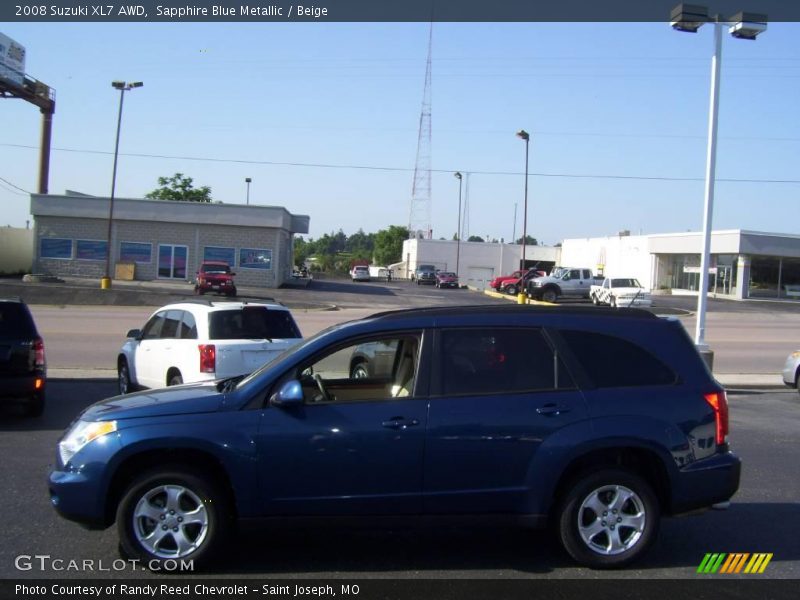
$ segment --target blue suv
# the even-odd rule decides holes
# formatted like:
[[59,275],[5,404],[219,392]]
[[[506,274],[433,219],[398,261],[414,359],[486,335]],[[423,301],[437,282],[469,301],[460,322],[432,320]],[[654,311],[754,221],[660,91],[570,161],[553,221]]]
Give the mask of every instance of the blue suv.
[[48,481],[52,503],[60,515],[97,529],[117,524],[122,553],[148,562],[181,559],[204,563],[223,547],[236,519],[253,518],[364,517],[493,517],[535,526],[554,525],[564,549],[579,563],[597,568],[620,567],[641,556],[657,535],[660,517],[694,511],[728,500],[738,489],[741,461],[728,450],[728,409],[724,390],[714,381],[680,323],[634,309],[618,310],[514,305],[431,308],[389,312],[335,326],[301,343],[250,375],[211,383],[193,384],[114,397],[87,408],[59,441],[57,464]]

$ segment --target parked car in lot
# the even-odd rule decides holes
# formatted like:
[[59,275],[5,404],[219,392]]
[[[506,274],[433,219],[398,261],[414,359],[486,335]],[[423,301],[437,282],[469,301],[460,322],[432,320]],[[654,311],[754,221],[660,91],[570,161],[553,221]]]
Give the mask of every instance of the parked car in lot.
[[590,298],[595,305],[604,304],[613,308],[620,307],[647,307],[652,306],[652,300],[650,295],[639,282],[636,278],[618,278],[605,278],[601,285],[592,285],[590,289]]
[[545,276],[546,272],[541,270],[533,269],[527,269],[525,270],[519,270],[515,271],[509,275],[499,276],[490,281],[489,285],[498,292],[506,293],[512,295],[517,295],[519,291],[524,290],[528,281],[535,277]]
[[281,304],[238,302],[198,301],[167,305],[157,310],[148,320],[142,328],[129,331],[117,358],[119,393],[125,394],[138,388],[156,388],[184,383],[207,381],[250,373],[301,340],[301,334],[289,310]]
[[44,342],[38,332],[32,315],[27,305],[20,298],[0,298],[0,400],[23,403],[26,415],[33,417],[40,416],[44,410],[46,381],[46,366]]
[[234,281],[235,273],[232,272],[229,265],[225,262],[217,261],[203,261],[197,273],[196,285],[194,289],[195,293],[201,295],[205,293],[215,291],[230,296],[236,296],[237,290]]
[[554,303],[561,297],[590,299],[591,286],[603,282],[603,277],[593,275],[591,270],[587,268],[567,268],[561,267],[553,270],[549,276],[533,278],[527,282],[526,293],[529,298]]
[[440,271],[436,273],[436,280],[435,284],[437,288],[459,288],[459,282],[458,277],[455,272],[450,272]]
[[786,360],[782,372],[782,376],[784,384],[790,387],[796,388],[800,392],[800,349],[791,353]]
[[357,265],[352,268],[350,273],[352,281],[370,281],[371,278],[370,275],[369,267],[365,265]]
[[311,519],[349,517],[364,523],[371,517],[481,517],[553,528],[566,551],[579,563],[597,568],[620,567],[640,557],[656,538],[661,517],[695,511],[729,499],[739,487],[740,462],[728,446],[728,408],[724,390],[714,381],[681,324],[635,309],[605,310],[594,307],[490,306],[398,310],[332,327],[298,345],[247,377],[157,390],[108,399],[87,408],[59,440],[56,464],[48,482],[53,506],[62,516],[99,529],[116,523],[123,554],[143,561],[194,560],[197,568],[223,549],[237,518]]
[[434,265],[422,264],[417,267],[412,276],[412,281],[416,281],[417,285],[424,284],[436,284],[436,275],[437,269]]

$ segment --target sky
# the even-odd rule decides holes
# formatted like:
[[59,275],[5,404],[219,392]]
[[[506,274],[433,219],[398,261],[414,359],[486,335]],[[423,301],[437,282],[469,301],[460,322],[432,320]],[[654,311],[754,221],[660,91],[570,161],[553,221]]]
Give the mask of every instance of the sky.
[[[157,178],[180,172],[211,188],[214,201],[246,203],[246,177],[251,177],[250,204],[285,206],[293,214],[310,215],[310,238],[341,230],[347,234],[409,224],[429,35],[428,23],[0,23],[0,31],[26,47],[26,73],[56,89],[49,192],[72,190],[105,197],[110,193],[119,93],[110,86],[112,80],[142,81],[145,85],[125,94],[116,189],[117,197],[140,197],[157,187]],[[467,173],[468,234],[507,240],[521,236],[524,198],[525,143],[514,135],[522,128],[530,132],[528,234],[549,245],[566,239],[615,235],[623,229],[635,234],[700,231],[702,223],[713,30],[708,26],[693,34],[675,32],[665,23],[437,23],[433,24],[431,108],[431,225],[434,237],[451,239],[457,230],[459,191],[454,172]],[[714,229],[738,229],[800,234],[800,23],[773,23],[755,42],[723,37]],[[19,100],[0,98],[0,226],[25,227],[38,179],[39,110]]]

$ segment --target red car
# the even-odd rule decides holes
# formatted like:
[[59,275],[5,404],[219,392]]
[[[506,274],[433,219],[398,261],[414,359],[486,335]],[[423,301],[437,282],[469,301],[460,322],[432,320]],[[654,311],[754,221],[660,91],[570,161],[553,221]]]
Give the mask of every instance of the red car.
[[231,297],[236,296],[237,292],[234,280],[235,273],[231,272],[230,267],[227,263],[219,261],[204,261],[200,266],[197,276],[197,281],[194,289],[195,293],[201,295],[206,292],[217,291]]
[[[520,281],[523,275],[527,276],[532,274],[529,268],[528,270],[519,270],[515,271],[509,275],[503,275],[495,278],[490,282],[489,286],[499,292],[502,292],[514,295],[518,293],[522,286],[520,286]],[[534,271],[534,273],[539,273],[539,271]],[[535,274],[532,276],[539,276]]]
[[454,272],[447,272],[441,271],[436,273],[436,281],[435,285],[439,288],[460,288],[459,284],[458,277]]

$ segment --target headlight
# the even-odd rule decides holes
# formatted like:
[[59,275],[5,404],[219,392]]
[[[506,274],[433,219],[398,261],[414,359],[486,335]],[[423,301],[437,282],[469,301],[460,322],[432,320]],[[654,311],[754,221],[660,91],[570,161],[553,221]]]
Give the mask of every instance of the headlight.
[[800,358],[800,350],[792,353],[791,356],[793,358]]
[[86,445],[94,440],[102,437],[117,430],[117,425],[116,421],[98,421],[92,422],[82,421],[78,421],[59,443],[59,453],[63,464],[66,465],[76,453]]

